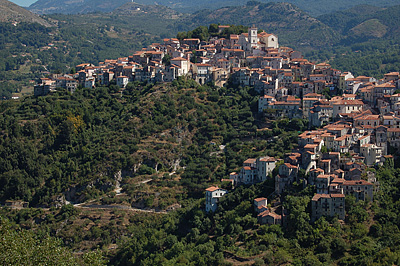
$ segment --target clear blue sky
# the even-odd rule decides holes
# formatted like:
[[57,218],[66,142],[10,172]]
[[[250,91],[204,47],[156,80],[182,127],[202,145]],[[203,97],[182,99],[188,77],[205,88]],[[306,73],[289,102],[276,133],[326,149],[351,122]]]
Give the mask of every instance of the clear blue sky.
[[25,7],[29,6],[33,3],[37,1],[38,0],[8,0],[18,5]]

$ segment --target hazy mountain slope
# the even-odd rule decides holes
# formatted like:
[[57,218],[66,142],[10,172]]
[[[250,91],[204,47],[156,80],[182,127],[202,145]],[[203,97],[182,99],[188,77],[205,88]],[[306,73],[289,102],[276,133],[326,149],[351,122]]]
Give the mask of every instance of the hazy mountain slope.
[[201,25],[207,25],[213,23],[243,25],[250,26],[255,25],[259,28],[271,33],[278,34],[282,44],[296,47],[305,46],[313,46],[318,47],[332,44],[341,39],[340,35],[330,28],[293,5],[288,3],[271,3],[249,2],[244,6],[227,7],[212,11],[208,10],[199,11],[186,20],[191,28]]
[[[315,16],[341,10],[352,7],[357,5],[366,4],[382,7],[392,6],[399,4],[398,0],[354,0],[350,2],[346,0],[328,1],[330,0],[288,0],[284,1],[294,4],[303,10]],[[221,0],[217,1],[209,0],[193,0],[189,1],[183,0],[161,0],[157,1],[153,0],[137,0],[137,2],[145,4],[158,4],[165,5],[183,12],[192,12],[204,9],[205,8],[212,9],[216,9],[227,6],[235,6],[242,5],[246,2],[238,0]],[[278,0],[262,0],[260,1],[265,3],[269,2],[282,2]]]
[[[29,9],[37,13],[85,13],[97,11],[105,12],[109,12],[125,3],[131,1],[123,0],[110,1],[90,0],[39,0],[29,7]],[[350,2],[346,0],[328,1],[330,0],[286,0],[314,16],[331,13],[331,12],[338,11],[358,5],[363,4],[368,4],[376,6],[385,7],[398,4],[398,0],[354,0]],[[239,6],[245,4],[245,1],[235,0],[158,0],[136,0],[135,2],[148,5],[163,5],[181,12],[188,12],[190,13],[205,9],[216,9],[228,6]],[[279,1],[264,0],[260,1],[266,3],[271,2],[277,2]]]
[[318,19],[327,25],[350,38],[360,38],[358,37],[367,38],[397,38],[400,31],[400,18],[398,15],[400,12],[400,5],[395,6],[388,8],[379,8],[363,5],[346,10],[327,15],[319,16]]
[[364,20],[366,16],[377,12],[383,9],[372,6],[364,5],[360,5],[347,10],[340,11],[331,13],[331,14],[324,15],[316,17],[321,21],[327,25],[333,27],[341,33],[347,33],[348,30],[358,25]]
[[384,7],[393,6],[399,4],[399,0],[355,0],[351,1],[345,0],[338,0],[334,1],[326,0],[288,0],[286,1],[294,4],[305,11],[308,12],[314,16],[316,16],[346,9],[351,8],[358,5],[370,5],[380,7]]
[[165,6],[157,5],[146,5],[140,4],[133,2],[128,2],[117,8],[112,12],[115,14],[122,15],[135,16],[139,16],[143,15],[148,16],[153,16],[166,19],[176,19],[182,16],[182,14],[172,9]]
[[128,0],[115,0],[111,1],[93,0],[39,0],[32,4],[28,9],[35,13],[42,14],[60,13],[67,14],[89,13],[92,12],[111,12],[116,8],[130,1]]
[[6,0],[0,0],[0,22],[36,22],[42,25],[47,26],[51,26],[48,22],[41,18],[37,15],[13,3]]

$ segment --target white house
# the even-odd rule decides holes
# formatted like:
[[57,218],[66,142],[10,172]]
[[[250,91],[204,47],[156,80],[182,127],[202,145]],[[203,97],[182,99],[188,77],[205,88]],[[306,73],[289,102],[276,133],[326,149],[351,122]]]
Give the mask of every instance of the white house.
[[264,49],[271,48],[277,48],[279,47],[278,38],[277,36],[273,34],[269,34],[265,32],[260,32],[262,33],[258,34],[260,44],[261,48],[266,48]]
[[211,212],[209,211],[215,212],[217,208],[217,204],[219,200],[219,198],[223,197],[228,191],[227,190],[212,186],[206,189],[206,203],[205,208],[206,206],[206,212]]
[[121,88],[125,88],[129,81],[129,78],[126,76],[118,76],[117,79],[117,86],[119,86]]
[[86,79],[84,85],[85,88],[93,88],[95,85],[95,79],[94,77],[90,77]]
[[200,64],[193,64],[193,76],[196,81],[197,82],[201,85],[205,84],[210,81],[212,80],[212,72],[213,68],[212,65],[208,64],[202,64],[198,63]]
[[268,210],[267,205],[267,198],[257,198],[255,199],[254,200],[254,207],[257,212],[260,213],[266,210]]
[[380,162],[381,161],[382,153],[382,148],[377,146],[373,144],[364,144],[360,146],[360,155],[364,157],[365,159],[364,161],[366,165],[370,166]]
[[268,157],[263,157],[257,158],[256,163],[257,175],[257,179],[262,182],[266,180],[268,176],[269,173],[272,173],[276,165],[277,159],[270,157],[266,156]]
[[362,101],[358,100],[339,100],[332,103],[333,109],[333,116],[335,119],[337,115],[342,114],[346,114],[354,112],[358,112],[363,110],[364,103]]
[[181,57],[177,57],[170,60],[171,64],[179,67],[179,71],[178,76],[181,76],[186,74],[189,72],[191,64],[189,60]]

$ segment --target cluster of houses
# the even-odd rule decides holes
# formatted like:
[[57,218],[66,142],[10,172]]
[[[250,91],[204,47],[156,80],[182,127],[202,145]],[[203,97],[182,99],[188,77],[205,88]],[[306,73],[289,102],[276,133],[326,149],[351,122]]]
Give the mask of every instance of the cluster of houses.
[[[230,77],[239,85],[255,85],[257,75],[259,82],[271,79],[270,74],[277,72],[281,73],[282,67],[293,59],[301,58],[301,54],[286,47],[279,47],[278,36],[264,32],[259,32],[257,28],[251,27],[248,32],[238,35],[230,35],[229,39],[215,37],[206,42],[196,38],[179,40],[174,38],[164,39],[162,43],[155,43],[135,53],[131,56],[100,62],[97,66],[90,64],[81,64],[76,67],[77,74],[52,74],[47,78],[40,78],[33,91],[36,96],[45,95],[57,88],[63,88],[73,92],[79,85],[91,89],[97,85],[106,86],[114,83],[123,89],[131,81],[150,82],[170,82],[181,76],[186,76],[195,80],[200,84],[211,82],[220,87],[224,86]],[[221,31],[230,26],[219,26]]]
[[[356,95],[345,94],[333,98],[331,107],[335,113],[335,122],[331,122],[317,129],[305,131],[298,136],[298,146],[282,160],[270,157],[250,158],[243,162],[243,166],[239,172],[230,173],[230,179],[235,185],[246,184],[252,184],[263,181],[270,177],[275,179],[275,194],[280,195],[292,186],[294,182],[300,182],[300,170],[302,173],[304,186],[315,185],[316,193],[311,202],[311,220],[315,221],[322,216],[335,216],[343,220],[345,216],[345,195],[352,195],[358,200],[373,200],[373,193],[377,186],[374,174],[368,171],[368,167],[382,165],[388,160],[393,160],[392,156],[388,155],[390,149],[400,147],[400,119],[394,112],[374,114],[381,110],[366,103],[362,100],[356,99]],[[266,207],[259,209],[258,216],[260,223],[274,224],[283,222],[282,213],[278,214]],[[279,165],[277,176],[272,176],[272,170]],[[254,204],[258,207],[267,205],[259,205],[256,198]],[[315,104],[324,102],[318,99]]]
[[[346,72],[342,73],[338,70],[331,68],[329,64],[323,63],[315,65],[307,62],[311,72],[321,74],[311,74],[304,76],[302,70],[299,77],[293,70],[287,72],[290,79],[284,82],[279,79],[269,82],[265,82],[265,86],[260,90],[265,94],[259,98],[258,105],[258,111],[272,118],[282,117],[295,118],[308,118],[311,126],[319,127],[332,121],[339,120],[343,114],[347,114],[364,109],[373,109],[375,114],[379,114],[400,115],[400,94],[396,92],[400,89],[399,72],[393,72],[385,74],[383,79],[377,80],[371,77],[361,76],[355,78],[350,72]],[[335,97],[329,100],[325,99],[325,95],[333,91],[338,92],[344,92],[343,97]],[[294,82],[293,78],[303,81]]]
[[[349,122],[348,118],[330,124],[318,129],[301,133],[298,138],[298,147],[290,153],[285,155],[284,160],[271,157],[250,158],[243,162],[243,165],[239,172],[230,173],[230,180],[236,185],[257,183],[273,177],[275,181],[275,195],[281,195],[296,182],[304,181],[304,186],[315,185],[316,193],[311,202],[311,222],[323,216],[336,216],[343,221],[345,217],[345,195],[352,195],[358,200],[369,201],[373,200],[373,193],[376,187],[374,174],[368,171],[368,167],[383,163],[387,160],[391,160],[392,156],[386,155],[390,142],[386,136],[387,127],[378,125],[374,128],[368,127],[364,128],[359,121],[371,115],[369,111],[357,111],[353,114],[354,122]],[[276,214],[276,209],[267,207],[267,198],[256,198],[254,203],[260,224],[280,224],[285,222],[283,210]],[[216,211],[218,199],[227,193],[227,190],[219,189],[224,192],[213,199],[214,195],[206,191],[206,211]],[[278,175],[272,177],[272,171],[278,166]],[[301,169],[305,178],[300,181],[300,173]]]
[[[299,135],[297,148],[285,156],[283,160],[270,157],[252,158],[246,160],[239,172],[230,173],[230,179],[235,185],[259,183],[268,178],[275,178],[275,195],[281,195],[303,176],[304,186],[315,185],[316,192],[311,202],[311,222],[323,216],[337,217],[342,220],[345,218],[345,197],[352,194],[357,200],[372,201],[377,185],[373,172],[368,171],[368,167],[381,165],[388,160],[393,160],[389,150],[400,148],[400,96],[397,92],[400,88],[400,73],[396,72],[385,74],[383,79],[378,80],[374,78],[363,76],[355,77],[349,72],[342,72],[325,63],[317,64],[310,63],[295,51],[277,48],[273,60],[255,53],[246,58],[246,64],[231,73],[231,80],[241,85],[250,86],[263,93],[258,102],[259,112],[268,117],[309,118],[310,128],[318,128],[304,132]],[[285,222],[285,212],[276,213],[276,208],[267,207],[267,198],[258,198],[253,201],[259,222],[263,224],[280,224]],[[329,99],[325,99],[332,91],[344,93]],[[279,165],[277,175],[272,177],[272,170]]]
[[[387,73],[381,80],[364,76],[355,77],[349,72],[343,72],[333,68],[327,63],[314,64],[303,58],[300,52],[287,47],[280,47],[277,36],[260,31],[255,27],[249,27],[248,32],[237,35],[230,35],[229,39],[215,37],[206,42],[196,39],[164,39],[162,43],[155,43],[130,56],[101,62],[96,66],[89,64],[76,65],[76,73],[68,75],[53,75],[39,80],[34,89],[34,95],[45,95],[57,88],[63,88],[72,92],[79,86],[93,88],[98,84],[104,86],[114,84],[123,89],[131,81],[152,82],[170,82],[181,76],[192,78],[200,84],[211,82],[222,88],[228,81],[241,86],[251,86],[263,95],[258,100],[259,112],[270,117],[309,118],[310,128],[320,128],[299,134],[298,147],[284,158],[275,177],[271,177],[272,171],[282,159],[267,157],[246,160],[239,172],[230,174],[230,181],[236,185],[261,182],[269,178],[275,178],[275,194],[281,194],[295,182],[299,180],[300,171],[305,174],[304,185],[315,185],[317,192],[312,200],[312,222],[322,216],[336,216],[343,220],[345,216],[345,195],[353,195],[358,200],[373,200],[374,179],[367,167],[381,164],[390,159],[389,149],[400,147],[400,94],[395,92],[400,89],[400,72]],[[284,213],[276,214],[275,209],[267,208],[267,198],[259,198],[254,201],[260,223],[280,224]],[[216,187],[211,187],[206,190],[206,211],[213,211],[217,209],[218,200],[226,194],[227,190]],[[332,92],[344,92],[340,95],[327,100],[325,96]],[[220,31],[230,26],[220,26]]]
[[[344,113],[338,113],[337,120],[315,130],[305,131],[298,136],[298,147],[283,159],[277,159],[270,157],[250,158],[243,162],[243,166],[239,172],[230,173],[230,179],[235,185],[246,184],[253,184],[270,178],[275,178],[275,194],[280,195],[292,186],[294,182],[299,182],[301,168],[304,176],[304,186],[311,185],[315,186],[316,193],[311,202],[311,220],[315,221],[322,216],[335,216],[343,220],[345,216],[345,195],[352,195],[358,200],[369,201],[373,200],[373,193],[377,186],[374,174],[368,171],[368,167],[381,165],[387,160],[393,160],[392,156],[388,154],[390,147],[398,148],[400,136],[400,119],[394,114],[373,114],[373,109],[369,108],[360,100],[355,100],[353,95],[345,95],[336,97],[335,101],[348,103],[352,112]],[[260,223],[276,224],[284,222],[284,213],[277,214],[259,199],[255,199],[255,203],[258,213],[258,219]],[[279,165],[278,174],[272,177],[272,170]]]

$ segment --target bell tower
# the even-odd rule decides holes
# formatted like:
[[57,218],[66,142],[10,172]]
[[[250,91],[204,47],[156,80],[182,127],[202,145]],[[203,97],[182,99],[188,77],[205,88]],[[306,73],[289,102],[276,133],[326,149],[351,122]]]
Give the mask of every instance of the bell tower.
[[258,41],[258,38],[257,33],[258,29],[257,28],[253,26],[254,27],[250,27],[248,31],[248,41],[251,46],[253,46],[257,45]]

